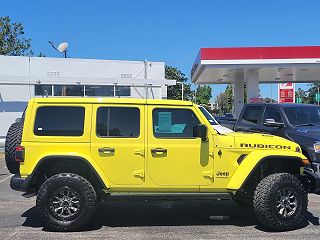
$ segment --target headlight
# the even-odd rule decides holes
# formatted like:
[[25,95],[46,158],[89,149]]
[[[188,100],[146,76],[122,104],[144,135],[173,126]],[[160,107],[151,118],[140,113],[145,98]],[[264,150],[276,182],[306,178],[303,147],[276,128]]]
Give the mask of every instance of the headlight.
[[316,153],[320,153],[320,142],[318,142],[314,143],[313,147],[314,145],[314,150]]

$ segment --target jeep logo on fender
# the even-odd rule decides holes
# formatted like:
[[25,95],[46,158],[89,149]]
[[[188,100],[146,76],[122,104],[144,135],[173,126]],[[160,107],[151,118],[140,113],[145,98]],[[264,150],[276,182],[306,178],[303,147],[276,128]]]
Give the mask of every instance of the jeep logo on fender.
[[250,144],[242,143],[241,142],[240,147],[247,148],[253,148],[270,149],[286,149],[290,150],[291,148],[291,146],[280,145],[266,144]]
[[217,178],[229,178],[229,172],[224,172],[218,171],[216,174]]

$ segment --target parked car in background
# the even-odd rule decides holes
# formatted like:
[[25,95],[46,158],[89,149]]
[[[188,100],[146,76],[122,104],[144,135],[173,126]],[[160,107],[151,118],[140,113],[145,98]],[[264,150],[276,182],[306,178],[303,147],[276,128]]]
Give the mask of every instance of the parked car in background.
[[236,124],[237,120],[236,118],[228,118],[219,116],[215,116],[216,121],[217,120],[220,125],[232,130],[234,129],[234,125]]
[[313,163],[313,170],[319,173],[320,171],[320,107],[315,105],[307,104],[288,104],[280,103],[282,104],[266,103],[260,103],[256,104],[248,104],[243,108],[239,118],[232,128],[231,123],[224,126],[229,126],[236,131],[251,132],[267,133],[285,138],[295,142],[301,146],[303,154]]
[[213,128],[221,134],[233,132],[231,129],[221,125],[210,112],[206,110],[203,106],[198,105],[198,107],[204,115],[208,120]]

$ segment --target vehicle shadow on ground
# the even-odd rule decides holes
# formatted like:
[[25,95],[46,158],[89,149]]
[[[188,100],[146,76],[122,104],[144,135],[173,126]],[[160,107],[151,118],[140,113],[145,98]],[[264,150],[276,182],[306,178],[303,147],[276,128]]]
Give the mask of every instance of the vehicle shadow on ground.
[[[206,200],[192,201],[112,201],[102,205],[99,205],[95,219],[92,224],[82,231],[90,231],[99,229],[103,227],[128,227],[151,226],[180,226],[203,225],[233,225],[242,227],[249,226],[253,226],[258,230],[268,232],[269,230],[259,225],[252,209],[240,207],[231,201],[210,201]],[[22,226],[37,228],[44,228],[39,214],[34,206],[21,215],[26,218]],[[319,225],[319,218],[308,212],[305,220],[301,228],[305,227],[310,224],[315,225]],[[47,229],[42,230],[47,231]]]

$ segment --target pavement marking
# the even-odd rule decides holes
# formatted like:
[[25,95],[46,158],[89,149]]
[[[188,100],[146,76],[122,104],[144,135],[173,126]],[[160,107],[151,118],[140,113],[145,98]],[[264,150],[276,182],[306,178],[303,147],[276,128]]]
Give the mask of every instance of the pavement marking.
[[13,174],[10,175],[5,178],[1,180],[0,179],[0,183],[1,183],[13,176],[15,175]]

